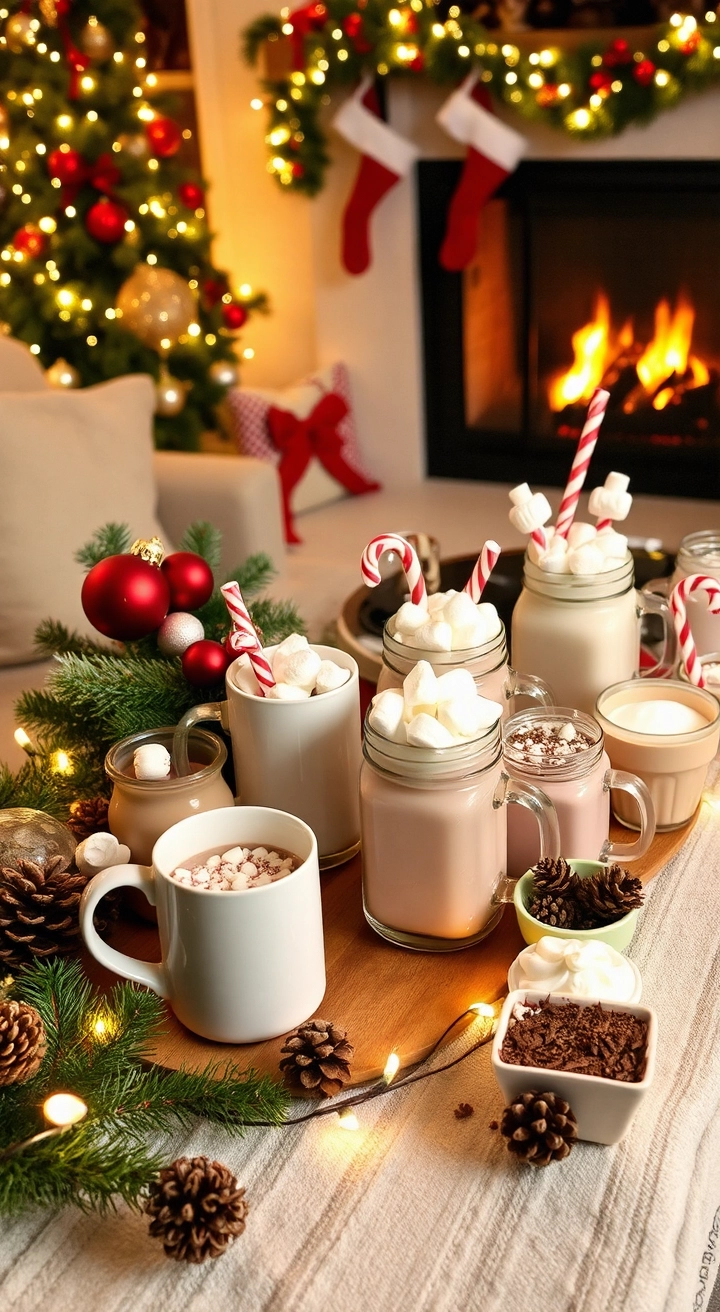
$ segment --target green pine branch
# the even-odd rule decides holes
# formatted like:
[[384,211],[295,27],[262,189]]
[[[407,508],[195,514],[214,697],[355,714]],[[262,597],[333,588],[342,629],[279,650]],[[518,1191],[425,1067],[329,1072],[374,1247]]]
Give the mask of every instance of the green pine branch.
[[34,635],[34,644],[38,653],[46,658],[58,654],[73,653],[83,655],[104,654],[108,648],[93,640],[70,630],[60,622],[52,619],[46,619],[39,624]]
[[75,553],[75,561],[82,565],[87,573],[96,564],[107,557],[117,554],[123,554],[129,551],[132,541],[132,536],[129,526],[125,523],[109,522],[95,531],[92,538]]
[[201,556],[215,572],[219,568],[222,548],[222,532],[206,521],[198,521],[188,527],[181,541],[180,546],[181,551],[193,552]]

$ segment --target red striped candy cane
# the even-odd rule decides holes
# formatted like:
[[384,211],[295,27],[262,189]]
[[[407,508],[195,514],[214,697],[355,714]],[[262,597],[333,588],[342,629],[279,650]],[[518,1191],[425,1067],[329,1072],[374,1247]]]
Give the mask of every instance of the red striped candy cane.
[[238,653],[246,652],[249,658],[259,686],[260,695],[264,697],[267,689],[275,688],[276,684],[269,661],[262,648],[253,623],[237,582],[231,581],[220,588],[232,620],[233,628],[229,638],[229,645]]
[[376,586],[382,581],[378,566],[381,555],[392,550],[401,556],[403,568],[405,572],[412,603],[425,606],[427,602],[426,586],[419,558],[413,546],[403,538],[394,534],[384,534],[373,538],[367,545],[361,558],[361,570],[364,583],[370,587]]
[[690,682],[699,687],[705,687],[705,681],[687,615],[686,605],[688,598],[698,591],[703,591],[707,594],[709,611],[713,614],[720,614],[720,586],[715,578],[699,574],[694,574],[680,581],[671,592],[670,604],[681,652],[681,659]]
[[464,589],[475,603],[480,602],[484,588],[501,552],[499,545],[494,540],[487,540],[483,546],[479,557],[471,575]]
[[566,538],[573,521],[580,495],[610,396],[609,392],[597,387],[591,398],[585,423],[582,430],[559,511],[556,526],[556,535]]

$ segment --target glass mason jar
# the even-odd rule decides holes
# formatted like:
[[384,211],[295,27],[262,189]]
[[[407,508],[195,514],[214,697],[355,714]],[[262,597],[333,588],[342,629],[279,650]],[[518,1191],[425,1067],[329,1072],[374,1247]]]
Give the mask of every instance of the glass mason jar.
[[376,691],[401,688],[405,677],[419,660],[425,660],[431,665],[436,675],[440,676],[454,669],[465,668],[472,674],[479,694],[502,705],[504,717],[511,713],[510,703],[518,696],[522,695],[543,706],[551,706],[554,702],[553,692],[542,679],[516,671],[509,666],[504,624],[495,638],[477,647],[447,652],[430,651],[411,647],[397,641],[392,633],[393,617],[385,625],[383,636],[382,666]]
[[119,841],[130,847],[132,862],[149,865],[153,847],[158,838],[176,822],[205,811],[234,805],[233,794],[220,773],[228,756],[224,743],[213,734],[204,730],[192,729],[189,736],[189,756],[192,773],[178,778],[172,773],[166,778],[155,780],[138,780],[133,773],[133,752],[146,743],[159,743],[172,752],[174,728],[162,728],[133,735],[115,745],[105,757],[105,771],[114,784],[108,814],[109,829]]
[[609,685],[637,675],[639,667],[641,615],[648,613],[660,614],[664,624],[665,644],[661,661],[649,673],[656,672],[659,666],[673,666],[675,647],[675,634],[667,599],[651,592],[637,592],[634,586],[634,564],[629,552],[624,563],[614,570],[591,576],[549,573],[525,558],[523,589],[512,613],[512,664],[529,669],[553,687],[558,704],[591,713],[600,692]]
[[[569,708],[556,707],[549,711],[535,709],[517,714],[507,721],[503,733],[504,766],[515,787],[530,783],[543,790],[555,808],[560,832],[561,854],[567,858],[628,861],[641,857],[648,849],[655,835],[655,815],[652,799],[644,783],[636,775],[613,769],[604,747],[603,730],[593,717]],[[563,756],[537,753],[529,762],[528,751],[516,742],[518,735],[539,725],[570,726],[583,732],[590,741],[584,750]],[[540,860],[541,852],[534,826],[526,821],[525,814],[517,811],[508,816],[508,875],[516,880]],[[632,844],[609,842],[610,788],[623,791],[633,798],[639,818],[640,837]]]
[[501,764],[501,736],[497,723],[476,740],[441,749],[422,749],[392,742],[373,730],[366,720],[360,787],[364,912],[370,926],[384,938],[406,947],[429,951],[452,951],[472,945],[488,934],[495,926],[511,893],[506,876],[506,804],[517,803],[531,811],[539,828],[539,847],[547,856],[559,855],[559,836],[554,809],[539,789],[526,783],[512,788]]
[[[670,591],[680,580],[694,574],[710,575],[720,583],[720,532],[713,530],[691,533],[682,539],[677,555],[675,570],[670,581]],[[704,655],[720,651],[720,615],[712,615],[708,608],[708,596],[704,593],[699,593],[687,599],[687,614],[698,655]]]

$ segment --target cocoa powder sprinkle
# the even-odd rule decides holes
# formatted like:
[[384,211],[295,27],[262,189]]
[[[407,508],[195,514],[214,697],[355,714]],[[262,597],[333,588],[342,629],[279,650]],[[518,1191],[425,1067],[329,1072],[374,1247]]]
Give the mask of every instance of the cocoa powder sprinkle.
[[521,1004],[511,1019],[500,1050],[500,1059],[508,1064],[586,1074],[631,1083],[643,1080],[646,1067],[648,1024],[630,1013],[609,1010],[600,1003],[586,1006],[553,1003],[546,999],[540,1002]]

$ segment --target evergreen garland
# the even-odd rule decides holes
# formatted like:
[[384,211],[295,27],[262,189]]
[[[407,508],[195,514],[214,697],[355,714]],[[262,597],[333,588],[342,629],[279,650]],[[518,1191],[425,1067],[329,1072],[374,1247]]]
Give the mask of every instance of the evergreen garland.
[[[267,76],[262,84],[269,116],[267,138],[270,170],[285,189],[314,195],[321,190],[329,157],[320,115],[336,89],[356,86],[362,76],[425,76],[439,85],[457,85],[474,70],[493,95],[528,120],[542,122],[575,138],[594,139],[619,134],[632,123],[647,123],[691,92],[701,92],[720,82],[720,25],[710,10],[700,26],[692,16],[674,15],[669,24],[647,29],[642,41],[630,45],[622,38],[589,41],[562,49],[527,32],[517,39],[486,30],[473,16],[454,4],[444,22],[434,0],[413,0],[399,5],[395,0],[324,0],[287,16],[262,15],[244,32],[244,57],[256,66],[264,49]],[[301,62],[295,58],[298,45],[303,53]]]
[[[153,993],[124,982],[104,998],[94,992],[78,962],[59,961],[37,963],[20,973],[12,985],[12,995],[36,1008],[43,1020],[49,1044],[38,1073],[29,1081],[0,1089],[0,1216],[13,1216],[32,1206],[54,1207],[71,1204],[86,1210],[105,1211],[121,1200],[138,1207],[141,1194],[166,1159],[148,1146],[148,1137],[188,1128],[201,1117],[237,1134],[252,1124],[280,1124],[285,1117],[289,1096],[279,1083],[252,1071],[213,1063],[196,1073],[185,1070],[169,1071],[143,1065],[148,1045],[163,1023],[163,1004]],[[4,1156],[10,1149],[47,1128],[41,1112],[45,1099],[58,1091],[75,1093],[88,1107],[87,1116],[66,1132]]]

